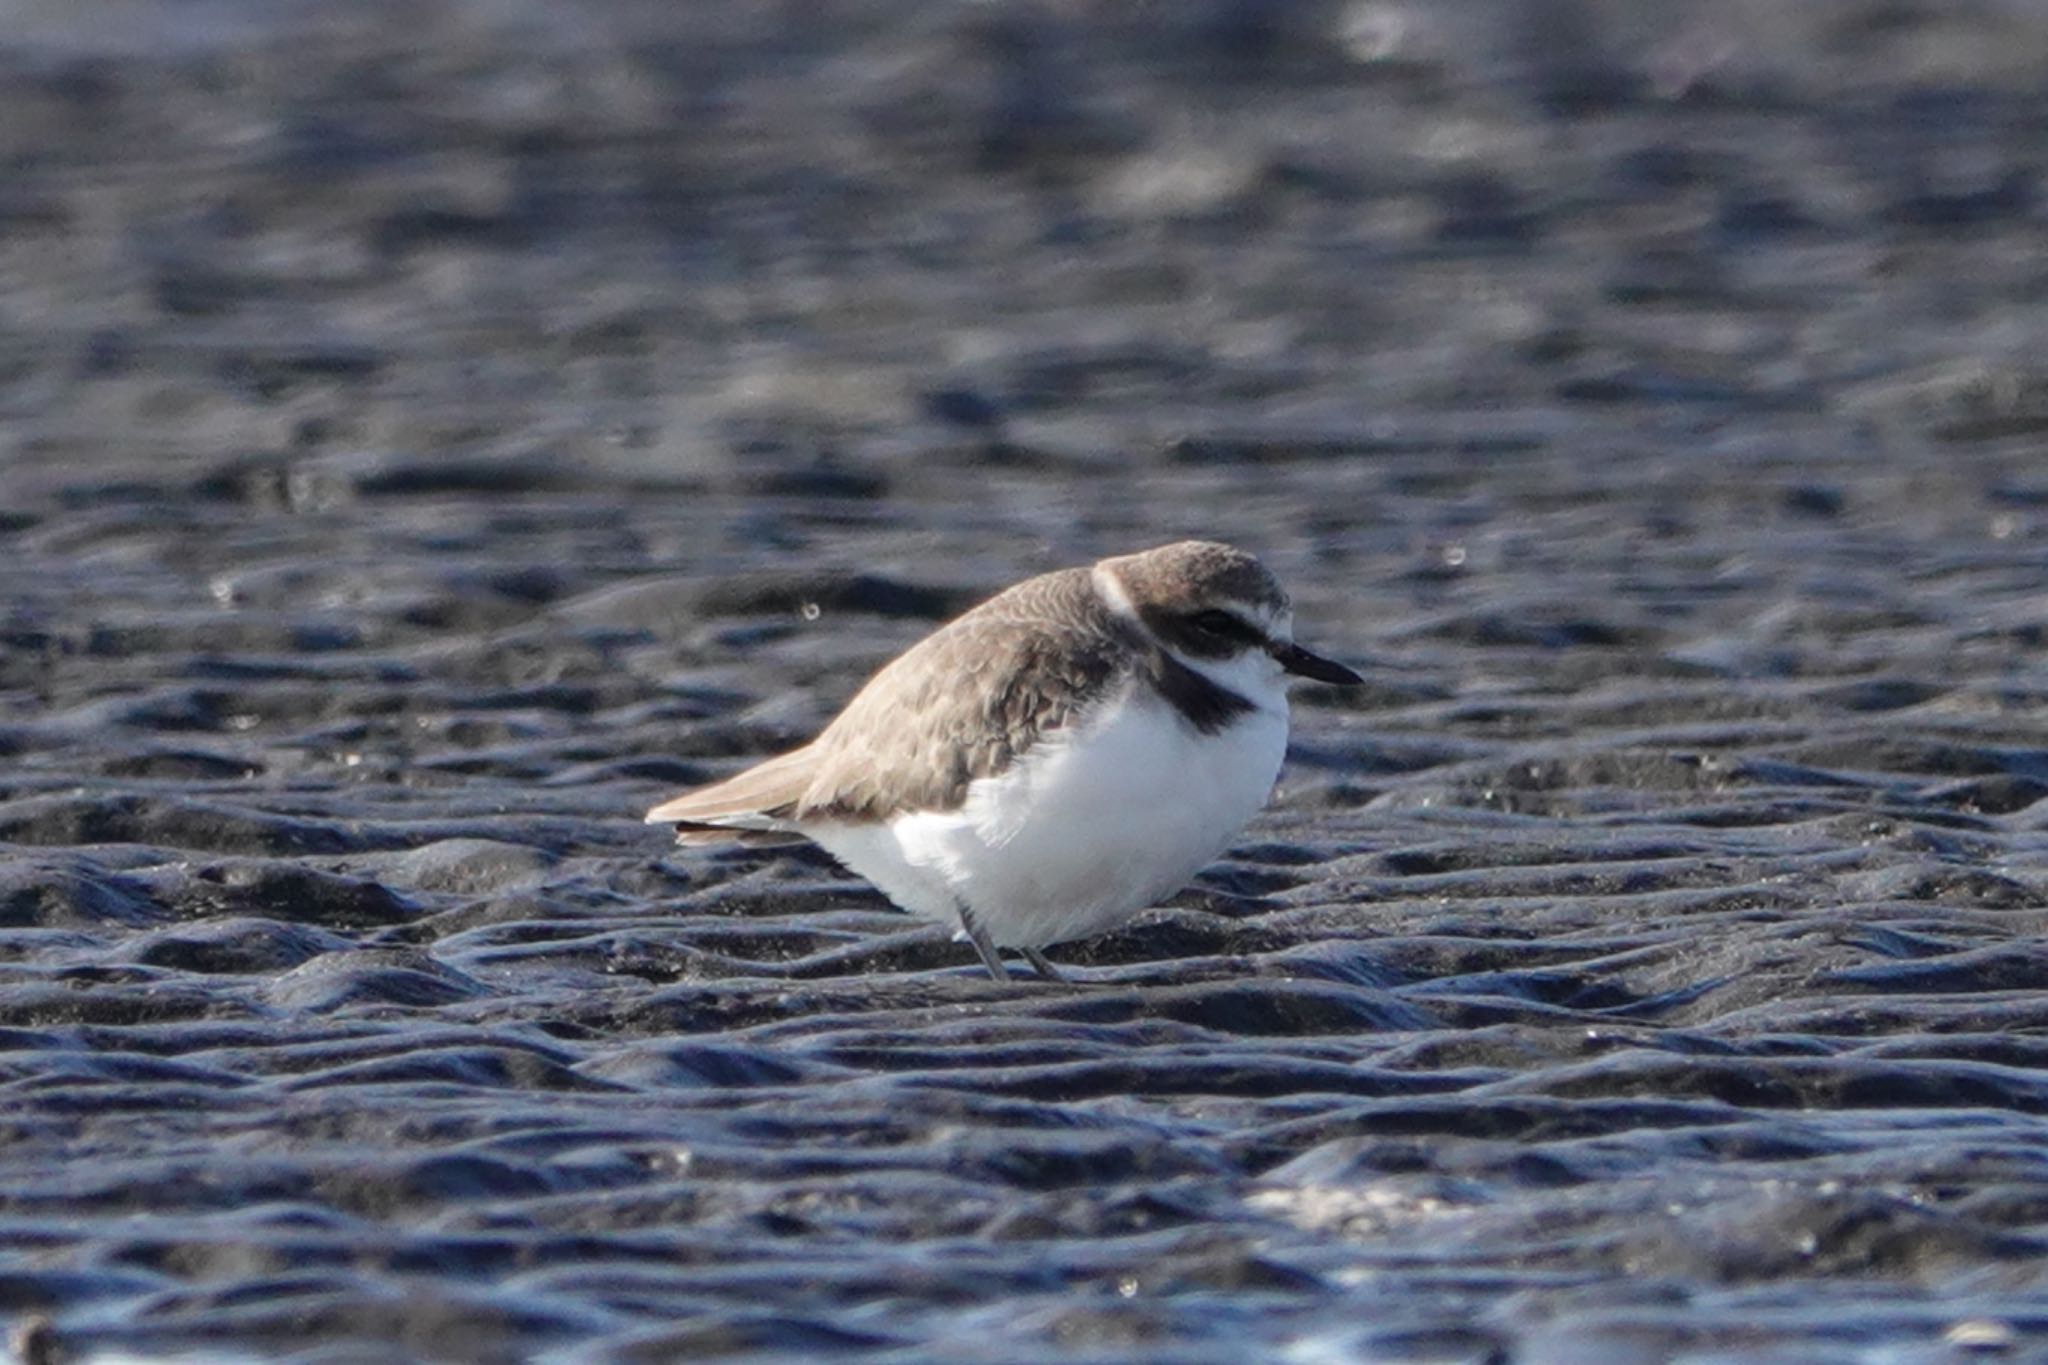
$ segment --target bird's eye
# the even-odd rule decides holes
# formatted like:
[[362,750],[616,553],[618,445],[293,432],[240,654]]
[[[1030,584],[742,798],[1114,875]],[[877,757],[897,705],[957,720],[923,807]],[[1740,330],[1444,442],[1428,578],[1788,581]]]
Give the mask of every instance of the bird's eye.
[[1231,637],[1242,636],[1245,632],[1244,624],[1230,613],[1214,609],[1209,609],[1195,613],[1188,618],[1191,625],[1208,634]]

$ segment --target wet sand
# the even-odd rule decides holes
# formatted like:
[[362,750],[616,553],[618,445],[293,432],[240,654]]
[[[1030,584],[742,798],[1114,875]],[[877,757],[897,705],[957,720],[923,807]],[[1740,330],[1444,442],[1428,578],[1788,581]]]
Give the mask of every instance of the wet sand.
[[[2036,6],[1261,5],[1105,6],[208,3],[18,17],[0,208],[0,1313],[56,1360],[126,1349],[333,1362],[414,1359],[1561,1360],[2033,1358],[2048,1339],[2048,424],[2041,202],[2048,24]],[[657,797],[808,737],[875,665],[1015,577],[1194,533],[1254,547],[1295,590],[1302,637],[1368,675],[1363,689],[1299,688],[1294,751],[1270,810],[1193,887],[1118,934],[1053,952],[1083,985],[1008,984],[811,851],[672,851],[637,815]]]

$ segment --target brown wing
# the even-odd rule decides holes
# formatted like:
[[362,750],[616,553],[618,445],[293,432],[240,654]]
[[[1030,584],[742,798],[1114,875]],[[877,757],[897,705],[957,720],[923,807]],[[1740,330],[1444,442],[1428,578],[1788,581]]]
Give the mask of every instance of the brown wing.
[[1129,631],[1103,608],[1084,568],[1029,579],[950,623],[895,659],[867,684],[817,739],[802,748],[765,761],[721,782],[682,794],[649,810],[648,823],[676,823],[678,843],[785,842],[802,819],[877,820],[908,809],[951,809],[961,803],[972,780],[1000,771],[1043,736],[1071,723],[1130,670]]
[[972,780],[999,772],[1044,736],[1070,724],[1129,673],[1130,646],[1121,624],[1103,606],[1085,569],[1068,569],[1025,581],[960,617],[897,658],[872,679],[806,751],[815,762],[811,780],[790,813],[796,819],[877,820],[906,810],[949,809],[960,805]]

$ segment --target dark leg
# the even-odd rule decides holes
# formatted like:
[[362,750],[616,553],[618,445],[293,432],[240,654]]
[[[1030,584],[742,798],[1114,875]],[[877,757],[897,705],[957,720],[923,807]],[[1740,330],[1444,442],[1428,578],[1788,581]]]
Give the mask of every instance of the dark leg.
[[1020,951],[1040,977],[1048,981],[1065,983],[1071,980],[1061,972],[1036,948],[1021,948]]
[[959,918],[962,927],[993,979],[1005,983],[1011,979],[996,947],[965,905],[959,907]]

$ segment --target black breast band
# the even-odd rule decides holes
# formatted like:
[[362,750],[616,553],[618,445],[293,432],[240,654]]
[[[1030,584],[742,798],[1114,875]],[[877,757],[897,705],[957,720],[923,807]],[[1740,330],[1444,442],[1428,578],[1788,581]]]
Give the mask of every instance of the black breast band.
[[1240,716],[1257,708],[1244,696],[1213,681],[1161,649],[1152,653],[1150,672],[1152,681],[1164,698],[1200,733],[1206,735],[1217,733]]

